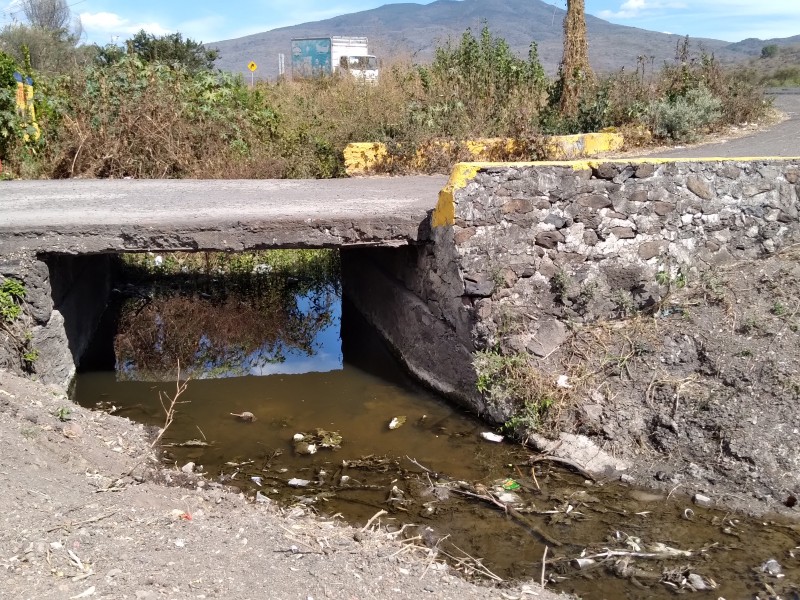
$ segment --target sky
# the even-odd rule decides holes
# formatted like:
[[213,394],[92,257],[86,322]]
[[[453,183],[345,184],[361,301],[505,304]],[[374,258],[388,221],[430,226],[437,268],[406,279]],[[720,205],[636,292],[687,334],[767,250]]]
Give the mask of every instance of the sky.
[[[74,14],[79,15],[83,24],[85,42],[103,44],[122,41],[141,29],[157,35],[178,31],[195,41],[210,42],[235,38],[280,27],[314,21],[394,3],[388,0],[252,0],[248,1],[190,0],[67,0]],[[587,13],[618,24],[682,35],[720,39],[733,42],[750,37],[765,39],[800,35],[800,0],[585,0]],[[0,0],[0,27],[24,18],[20,6],[23,0]],[[565,0],[544,0],[565,9]],[[417,0],[421,4],[429,4],[432,0]]]

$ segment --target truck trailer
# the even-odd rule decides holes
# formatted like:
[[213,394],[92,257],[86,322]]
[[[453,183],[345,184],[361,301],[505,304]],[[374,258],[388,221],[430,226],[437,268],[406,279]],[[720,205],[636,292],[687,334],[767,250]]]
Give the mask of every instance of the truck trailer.
[[377,81],[379,73],[378,63],[376,57],[368,53],[368,39],[364,37],[355,37],[334,36],[317,38],[297,38],[291,40],[292,70],[292,78],[308,78],[341,74],[349,74],[368,83]]

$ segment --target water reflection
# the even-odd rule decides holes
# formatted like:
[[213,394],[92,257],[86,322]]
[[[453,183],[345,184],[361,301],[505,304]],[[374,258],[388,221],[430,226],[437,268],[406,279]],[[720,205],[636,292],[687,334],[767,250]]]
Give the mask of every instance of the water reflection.
[[341,294],[337,272],[326,269],[318,276],[289,276],[284,272],[262,268],[188,277],[163,271],[163,261],[161,271],[139,273],[139,282],[117,290],[128,298],[121,302],[114,340],[117,376],[122,380],[158,381],[172,378],[179,363],[185,376],[195,379],[209,379],[271,374],[337,370],[343,367],[340,336]]

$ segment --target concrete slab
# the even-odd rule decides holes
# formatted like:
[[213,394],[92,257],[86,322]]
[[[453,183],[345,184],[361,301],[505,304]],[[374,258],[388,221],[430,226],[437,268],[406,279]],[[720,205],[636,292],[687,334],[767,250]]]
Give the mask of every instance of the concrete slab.
[[353,245],[400,245],[426,238],[426,214],[436,206],[438,193],[448,180],[442,176],[418,176],[325,180],[65,180],[0,182],[0,254],[54,252],[70,254],[154,250],[232,250],[287,247],[331,247]]

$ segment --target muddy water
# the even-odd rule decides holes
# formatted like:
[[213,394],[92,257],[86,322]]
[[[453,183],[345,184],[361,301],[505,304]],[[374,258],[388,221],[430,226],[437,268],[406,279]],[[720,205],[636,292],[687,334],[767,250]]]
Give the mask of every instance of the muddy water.
[[[542,463],[530,467],[529,454],[513,444],[487,442],[479,435],[488,428],[410,381],[360,317],[327,288],[301,292],[295,298],[296,320],[286,320],[286,331],[261,330],[262,340],[237,340],[218,323],[202,327],[183,363],[193,376],[177,407],[175,421],[163,436],[165,460],[180,466],[190,461],[202,466],[208,477],[287,504],[303,503],[326,515],[339,514],[354,524],[362,524],[381,509],[389,512],[380,522],[394,528],[413,523],[403,532],[421,544],[437,547],[465,572],[504,579],[541,577],[543,555],[547,546],[546,576],[553,588],[591,598],[667,598],[679,591],[707,588],[695,595],[712,598],[790,597],[800,579],[800,561],[794,556],[800,540],[796,527],[700,509],[682,497],[669,498],[607,482],[592,482]],[[157,427],[165,421],[158,393],[172,394],[176,387],[152,356],[184,348],[170,339],[164,315],[186,314],[193,321],[209,312],[203,295],[187,295],[176,310],[165,297],[145,303],[128,299],[126,309],[155,323],[154,333],[136,339],[147,347],[133,349],[124,331],[115,331],[117,316],[96,342],[93,365],[109,366],[108,352],[117,349],[116,370],[90,369],[78,376],[73,396],[83,405],[102,408]],[[299,454],[295,434],[313,435],[318,428],[341,436],[340,449],[319,448],[313,455]],[[512,492],[505,500],[514,508],[507,513],[490,500]],[[405,424],[391,431],[388,425],[394,417],[405,417]],[[182,340],[193,325],[185,323],[175,329]],[[251,423],[232,415],[247,412],[256,416]],[[230,312],[232,304],[224,302],[214,305]],[[220,347],[221,339],[237,351]]]

